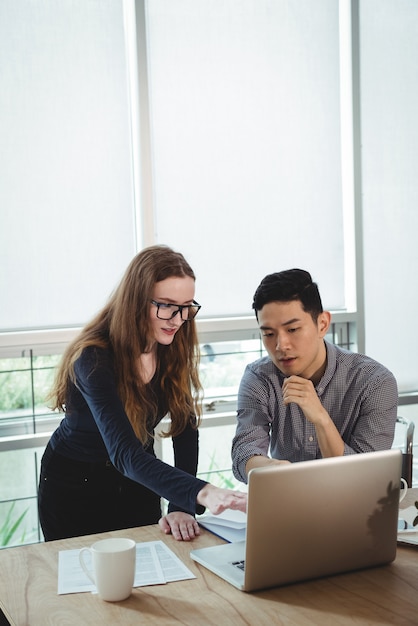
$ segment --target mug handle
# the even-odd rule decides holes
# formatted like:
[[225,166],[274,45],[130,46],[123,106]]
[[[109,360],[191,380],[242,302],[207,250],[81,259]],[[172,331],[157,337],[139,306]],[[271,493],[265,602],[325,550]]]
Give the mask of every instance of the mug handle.
[[92,572],[89,571],[84,561],[84,555],[88,552],[91,556],[91,551],[90,549],[85,547],[80,550],[79,555],[79,561],[82,568],[84,572],[93,584],[96,585]]
[[406,495],[408,490],[408,486],[407,481],[403,478],[401,478],[401,482],[403,485],[403,489],[400,490],[399,502],[402,502]]

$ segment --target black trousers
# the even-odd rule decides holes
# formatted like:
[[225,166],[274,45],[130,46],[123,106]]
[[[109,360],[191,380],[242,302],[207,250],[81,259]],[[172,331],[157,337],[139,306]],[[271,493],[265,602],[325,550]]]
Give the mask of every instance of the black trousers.
[[157,523],[161,515],[160,497],[149,489],[125,477],[113,467],[110,461],[99,463],[88,463],[75,461],[58,454],[48,445],[42,458],[38,497],[38,508],[41,527],[46,541]]

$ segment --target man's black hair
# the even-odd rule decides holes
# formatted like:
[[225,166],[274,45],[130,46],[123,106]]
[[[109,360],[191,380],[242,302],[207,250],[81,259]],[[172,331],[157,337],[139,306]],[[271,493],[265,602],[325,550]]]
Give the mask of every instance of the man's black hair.
[[272,302],[281,302],[300,301],[304,311],[310,314],[315,322],[320,314],[323,310],[322,303],[317,284],[313,282],[310,273],[301,269],[290,269],[284,271],[273,273],[266,276],[261,282],[254,295],[252,308],[256,311],[255,312],[258,319],[258,313],[265,304]]

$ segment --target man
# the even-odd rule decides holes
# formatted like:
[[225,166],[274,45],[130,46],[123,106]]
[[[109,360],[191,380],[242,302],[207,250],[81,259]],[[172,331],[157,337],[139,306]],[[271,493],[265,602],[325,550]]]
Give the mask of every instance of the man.
[[253,468],[274,463],[293,462],[387,449],[392,446],[397,412],[398,393],[396,381],[392,373],[380,364],[366,356],[350,352],[325,341],[331,318],[330,313],[323,310],[320,294],[309,273],[298,268],[268,275],[261,282],[254,295],[253,306],[268,356],[259,359],[246,367],[239,389],[238,398],[237,429],[232,446],[233,473],[237,479],[246,482],[249,471]]

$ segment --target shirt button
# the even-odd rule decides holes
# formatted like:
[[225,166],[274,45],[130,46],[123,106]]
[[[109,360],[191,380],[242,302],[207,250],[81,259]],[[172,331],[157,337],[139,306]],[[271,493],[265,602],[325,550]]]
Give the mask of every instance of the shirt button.
[[309,436],[309,442],[313,442],[314,441],[314,437],[313,436]]

